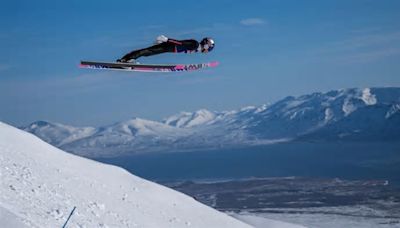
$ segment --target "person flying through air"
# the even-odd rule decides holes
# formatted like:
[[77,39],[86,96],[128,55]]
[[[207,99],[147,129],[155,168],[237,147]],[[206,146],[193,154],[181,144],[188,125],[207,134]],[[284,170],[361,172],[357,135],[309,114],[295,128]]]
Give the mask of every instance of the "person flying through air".
[[136,63],[137,59],[143,56],[148,56],[157,55],[163,53],[191,53],[196,52],[207,53],[214,49],[215,43],[213,39],[209,37],[204,38],[199,42],[193,39],[181,40],[172,39],[167,37],[163,35],[157,37],[155,45],[148,47],[143,49],[135,50],[125,55],[121,58],[116,61],[118,62],[125,63],[129,62]]

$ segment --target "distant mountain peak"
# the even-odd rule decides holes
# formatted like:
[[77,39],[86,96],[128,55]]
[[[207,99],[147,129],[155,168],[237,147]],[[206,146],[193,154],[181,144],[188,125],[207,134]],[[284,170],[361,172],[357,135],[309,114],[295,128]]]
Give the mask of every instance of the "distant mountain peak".
[[140,118],[134,118],[108,126],[96,128],[79,128],[58,124],[53,124],[46,122],[36,122],[24,129],[35,134],[51,144],[85,155],[96,156],[113,156],[120,153],[139,153],[153,151],[174,151],[241,146],[259,145],[259,144],[291,140],[356,140],[373,141],[382,140],[400,140],[400,88],[352,88],[329,91],[324,93],[317,92],[296,97],[290,96],[269,105],[249,106],[233,111],[216,112],[205,109],[200,109],[194,112],[181,112],[166,118],[161,122],[153,121]]
[[177,127],[182,128],[188,128],[208,123],[215,119],[217,115],[217,113],[210,111],[206,109],[201,109],[192,113],[190,112],[182,112],[176,115],[166,118],[163,122],[168,125]]
[[372,94],[371,95],[371,91],[370,88],[366,88],[362,90],[362,94],[361,99],[363,100],[366,105],[375,105],[377,102],[376,95]]

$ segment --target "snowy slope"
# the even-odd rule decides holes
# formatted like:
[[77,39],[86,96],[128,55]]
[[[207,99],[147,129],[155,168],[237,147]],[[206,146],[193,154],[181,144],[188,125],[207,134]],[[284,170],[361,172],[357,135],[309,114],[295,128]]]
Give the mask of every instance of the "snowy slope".
[[77,208],[69,223],[69,227],[249,227],[249,226],[227,215],[199,203],[190,197],[167,188],[132,175],[123,169],[103,164],[69,154],[51,146],[30,134],[0,122],[0,227],[61,227],[73,207]]
[[13,228],[21,228],[30,227],[25,223],[31,223],[23,218],[15,214],[10,212],[6,209],[0,206],[0,226],[8,228],[8,227]]
[[400,141],[400,88],[367,88],[359,89],[355,88],[330,91],[326,93],[314,93],[296,97],[289,96],[269,106],[247,107],[235,111],[216,112],[203,109],[195,112],[183,112],[166,118],[161,122],[146,120],[138,118],[95,129],[91,128],[75,128],[68,126],[67,131],[65,126],[60,124],[34,124],[34,129],[31,125],[24,129],[46,141],[67,151],[90,157],[117,156],[124,154],[128,154],[148,152],[184,151],[228,147],[240,147],[252,145],[266,144],[294,140],[300,140],[349,141],[353,140],[364,141]]

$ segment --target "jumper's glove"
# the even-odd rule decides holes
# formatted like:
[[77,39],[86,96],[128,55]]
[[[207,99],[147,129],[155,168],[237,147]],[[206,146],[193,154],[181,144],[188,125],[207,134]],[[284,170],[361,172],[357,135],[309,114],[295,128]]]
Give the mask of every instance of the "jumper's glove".
[[167,37],[163,35],[159,35],[156,39],[155,43],[158,44],[160,44],[168,41],[168,37]]

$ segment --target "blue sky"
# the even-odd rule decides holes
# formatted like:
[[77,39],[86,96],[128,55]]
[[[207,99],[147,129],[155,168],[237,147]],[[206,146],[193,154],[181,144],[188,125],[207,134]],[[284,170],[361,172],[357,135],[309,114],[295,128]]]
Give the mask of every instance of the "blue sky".
[[[400,86],[400,1],[392,0],[381,1],[369,0],[305,1],[258,0],[246,1],[207,0],[199,1],[49,1],[20,1],[3,2],[0,13],[0,120],[16,125],[24,125],[36,120],[45,120],[81,126],[107,124],[136,117],[158,120],[181,111],[193,111],[203,108],[219,111],[236,109],[244,106],[271,103],[288,95],[298,95],[313,92],[352,87]],[[195,63],[216,60],[222,64],[215,69],[186,73],[153,74],[90,70],[77,68],[80,60],[112,61],[132,50],[150,45],[159,33],[178,39],[194,38],[199,39],[205,36],[215,37],[216,45],[214,52],[207,54],[165,54],[155,57],[139,59],[143,63]]]

